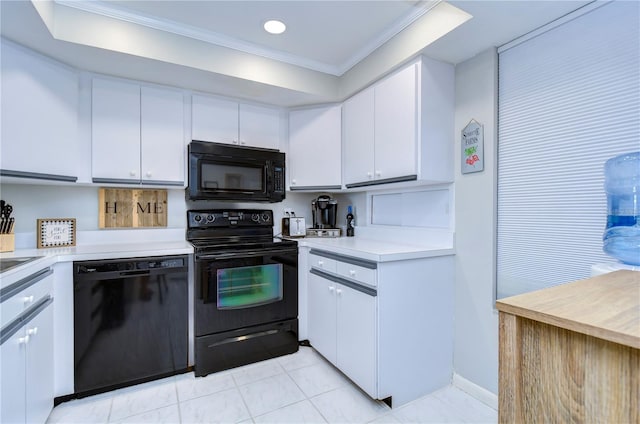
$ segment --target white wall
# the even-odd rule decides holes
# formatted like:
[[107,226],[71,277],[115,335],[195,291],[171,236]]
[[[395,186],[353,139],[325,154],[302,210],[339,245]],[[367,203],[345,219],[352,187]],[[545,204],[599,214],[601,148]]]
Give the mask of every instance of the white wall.
[[[490,49],[456,66],[455,164],[455,238],[456,246],[455,267],[456,271],[455,288],[455,323],[454,370],[460,376],[496,394],[498,389],[498,316],[494,309],[495,251],[496,236],[495,227],[496,203],[497,111],[497,51]],[[461,175],[461,159],[460,132],[472,118],[484,125],[484,171]]]
[[274,232],[277,236],[281,231],[281,218],[284,217],[284,208],[292,209],[298,217],[304,217],[306,220],[306,226],[311,228],[312,222],[311,201],[321,194],[327,194],[334,198],[338,201],[338,206],[336,223],[338,227],[346,225],[347,206],[352,204],[357,212],[362,209],[362,216],[364,219],[365,196],[365,192],[344,194],[338,193],[318,193],[296,192],[287,192],[285,201],[278,203],[245,203],[204,201],[190,202],[187,205],[188,209],[195,209],[200,208],[204,209],[227,208],[246,208],[269,209],[273,210],[275,221]]
[[[0,189],[0,197],[14,207],[13,214],[16,220],[14,233],[36,233],[36,219],[41,218],[75,218],[78,231],[87,231],[98,230],[98,186],[71,186],[12,184],[1,184]],[[186,228],[186,209],[241,208],[272,209],[275,217],[274,234],[280,234],[284,208],[292,208],[298,216],[307,218],[307,226],[311,226],[311,201],[320,193],[287,193],[285,201],[278,203],[258,203],[212,202],[206,201],[186,202],[184,189],[168,189],[168,228]],[[330,194],[338,200],[338,225],[345,225],[347,205],[354,205],[357,213],[360,209],[364,218],[365,193],[350,193],[348,194]],[[33,245],[19,247],[35,247],[35,237],[33,237]],[[118,231],[113,228],[104,231]]]
[[[98,230],[98,187],[88,186],[66,186],[15,184],[3,184],[0,188],[0,197],[14,207],[12,215],[15,219],[14,233],[32,233],[36,231],[36,219],[41,218],[75,218],[78,231]],[[184,189],[169,189],[168,194],[168,228],[180,228],[185,226],[186,218],[184,195]]]

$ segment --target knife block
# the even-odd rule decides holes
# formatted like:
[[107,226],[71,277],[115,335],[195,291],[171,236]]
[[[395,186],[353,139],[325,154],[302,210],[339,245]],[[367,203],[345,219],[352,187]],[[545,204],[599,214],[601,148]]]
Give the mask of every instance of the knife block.
[[12,234],[0,234],[0,252],[10,252],[15,250],[15,234],[11,233]]

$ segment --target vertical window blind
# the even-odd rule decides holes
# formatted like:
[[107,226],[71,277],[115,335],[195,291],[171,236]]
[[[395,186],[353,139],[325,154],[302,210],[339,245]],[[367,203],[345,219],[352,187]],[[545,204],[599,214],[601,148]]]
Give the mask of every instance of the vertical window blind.
[[497,298],[508,296],[589,277],[592,264],[616,261],[602,252],[602,237],[606,221],[606,194],[604,190],[604,161],[619,154],[640,150],[640,8],[638,2],[614,1],[596,8],[521,43],[499,50],[497,266]]

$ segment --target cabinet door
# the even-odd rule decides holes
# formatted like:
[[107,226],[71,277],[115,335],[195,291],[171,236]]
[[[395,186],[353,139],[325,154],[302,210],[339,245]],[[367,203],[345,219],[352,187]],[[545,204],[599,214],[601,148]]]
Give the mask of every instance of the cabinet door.
[[197,140],[214,142],[232,144],[238,144],[238,103],[231,101],[197,95],[192,95],[192,139]]
[[244,145],[265,148],[280,149],[281,121],[281,112],[277,109],[253,105],[239,104],[239,141],[240,145]]
[[25,410],[26,406],[25,397],[25,374],[26,346],[25,329],[22,328],[0,346],[0,362],[1,366],[0,379],[0,422],[5,423],[20,423],[25,422]]
[[341,106],[334,106],[295,111],[290,112],[289,119],[290,130],[289,132],[290,142],[288,159],[291,190],[308,188],[313,189],[341,189]]
[[138,85],[117,81],[94,79],[92,94],[92,175],[93,179],[120,180],[124,182],[140,182],[140,89]]
[[53,327],[53,305],[51,304],[26,325],[26,331],[29,336],[26,353],[26,423],[45,423],[53,407],[54,391],[54,359],[52,354],[54,346]]
[[141,157],[142,163],[141,170],[143,182],[184,185],[185,140],[184,133],[184,101],[182,92],[148,87],[141,87]]
[[382,81],[375,88],[375,158],[374,179],[385,179],[401,177],[417,174],[417,147],[418,137],[417,114],[417,63]]
[[377,398],[376,347],[376,297],[361,292],[342,285],[337,284],[336,290],[337,306],[337,367],[373,398]]
[[78,131],[79,91],[79,77],[76,72],[45,58],[2,40],[1,81],[1,119],[0,168],[4,170],[41,174],[50,174],[51,179],[75,181],[79,173],[79,167],[89,159],[80,157],[81,148]]
[[374,164],[374,89],[370,88],[347,100],[343,105],[344,131],[344,181],[345,185],[356,183],[367,182],[373,180]]
[[335,295],[336,283],[332,282],[314,274],[308,273],[308,334],[311,345],[328,360],[332,363],[336,365],[336,302]]

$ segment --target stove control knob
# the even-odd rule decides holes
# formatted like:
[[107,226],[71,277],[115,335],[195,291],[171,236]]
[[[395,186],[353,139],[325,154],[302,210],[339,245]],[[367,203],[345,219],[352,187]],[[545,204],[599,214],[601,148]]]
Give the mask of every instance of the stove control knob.
[[215,216],[210,214],[206,217],[207,222],[211,222],[215,221]]
[[260,218],[259,214],[255,213],[251,216],[252,221],[257,222],[261,221],[260,220]]
[[199,215],[195,215],[194,217],[194,221],[195,221],[199,223],[202,219],[203,218]]
[[270,217],[269,216],[269,215],[265,213],[265,214],[262,215],[262,220],[265,222],[269,222]]

